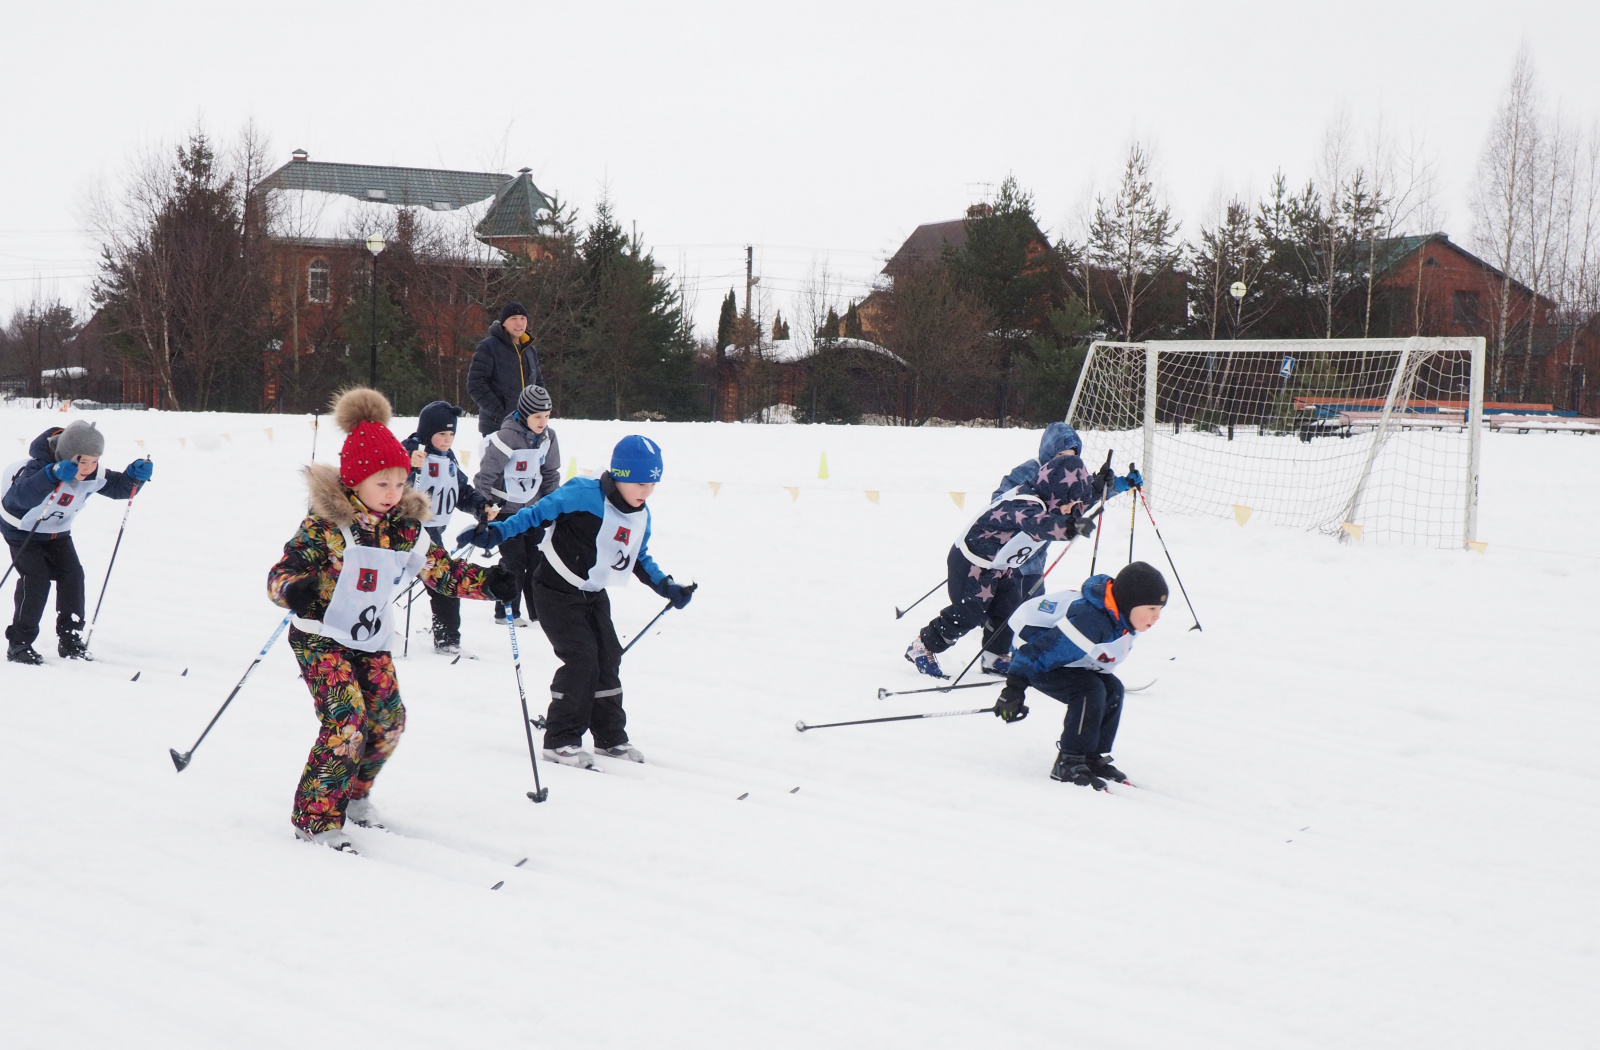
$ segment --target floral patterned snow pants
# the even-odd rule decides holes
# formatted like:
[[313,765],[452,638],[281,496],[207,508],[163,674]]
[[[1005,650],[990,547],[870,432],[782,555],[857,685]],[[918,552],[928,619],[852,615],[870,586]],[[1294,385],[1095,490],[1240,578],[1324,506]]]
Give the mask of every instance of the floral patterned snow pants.
[[294,799],[292,822],[298,827],[312,833],[343,827],[346,804],[367,796],[380,769],[393,752],[404,729],[405,714],[390,653],[366,653],[353,650],[292,629],[290,643],[312,696],[322,726],[309,756]]

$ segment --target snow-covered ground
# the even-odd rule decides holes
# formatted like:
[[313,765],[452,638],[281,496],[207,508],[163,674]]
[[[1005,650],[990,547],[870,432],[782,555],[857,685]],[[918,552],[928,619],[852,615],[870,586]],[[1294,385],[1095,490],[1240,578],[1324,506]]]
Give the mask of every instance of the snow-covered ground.
[[[794,724],[984,705],[987,691],[876,700],[876,689],[922,685],[900,655],[932,601],[898,623],[891,612],[939,579],[951,535],[1004,471],[1033,452],[1034,432],[555,422],[579,469],[601,466],[617,436],[640,429],[663,444],[668,478],[655,497],[654,556],[668,572],[703,585],[690,608],[669,615],[624,661],[631,735],[651,761],[592,773],[540,764],[550,801],[535,806],[507,641],[483,604],[466,606],[465,643],[483,658],[450,666],[417,635],[400,671],[409,727],[373,798],[415,841],[355,829],[360,859],[295,842],[289,800],[317,724],[286,645],[279,642],[181,776],[166,751],[188,748],[281,617],[263,595],[264,574],[300,519],[312,430],[300,417],[98,413],[113,467],[149,450],[156,479],[135,501],[88,665],[0,666],[0,1038],[9,1047],[485,1046],[612,1047],[1592,1047],[1600,982],[1600,702],[1595,683],[1600,441],[1562,435],[1486,435],[1481,554],[1338,542],[1282,527],[1170,514],[1159,521],[1205,629],[1197,633],[1179,595],[1125,674],[1134,685],[1115,755],[1141,786],[1103,795],[1048,780],[1060,707],[1041,697],[1020,725],[978,716],[795,733]],[[78,521],[93,607],[124,505],[100,499]],[[60,413],[0,410],[0,444],[14,455]],[[542,710],[553,659],[537,628],[523,635],[529,700]],[[625,638],[662,605],[636,585],[613,597]],[[1128,550],[1126,496],[1109,513],[1100,565],[1115,570]],[[1082,544],[1055,570],[1063,583],[1082,580],[1090,555]],[[1147,524],[1137,532],[1138,555],[1166,567]],[[324,428],[317,456],[332,462],[339,436]]]

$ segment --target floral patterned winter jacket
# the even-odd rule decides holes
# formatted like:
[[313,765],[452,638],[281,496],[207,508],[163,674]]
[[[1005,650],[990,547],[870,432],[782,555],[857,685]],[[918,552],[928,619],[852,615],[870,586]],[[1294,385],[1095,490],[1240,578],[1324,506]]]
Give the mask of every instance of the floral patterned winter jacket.
[[[304,614],[309,619],[320,619],[328,606],[343,563],[344,541],[340,526],[348,526],[361,544],[402,551],[412,550],[418,541],[429,542],[420,523],[431,514],[427,495],[409,488],[395,507],[381,517],[372,513],[339,481],[337,469],[329,465],[314,464],[304,468],[310,492],[310,513],[285,547],[282,558],[270,569],[267,580],[268,598],[284,609],[288,608],[285,592],[295,582],[314,576],[319,580],[319,597]],[[493,600],[486,588],[487,568],[451,558],[444,550],[436,546],[428,550],[427,563],[419,576],[426,587],[441,595],[475,599]],[[307,635],[306,644],[312,648],[328,648],[339,644],[331,639]]]

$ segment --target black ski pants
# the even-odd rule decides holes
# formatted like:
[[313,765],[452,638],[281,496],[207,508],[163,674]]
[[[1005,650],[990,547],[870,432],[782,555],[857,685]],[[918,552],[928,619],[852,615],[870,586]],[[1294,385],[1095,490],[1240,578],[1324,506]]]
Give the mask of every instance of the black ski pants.
[[572,587],[546,567],[534,574],[531,587],[539,623],[561,664],[553,677],[543,746],[548,749],[581,744],[585,731],[591,732],[595,748],[610,748],[628,742],[619,673],[622,649],[611,619],[609,598],[606,591],[586,592]]
[[[510,603],[508,611],[513,618],[518,612],[525,611],[529,619],[538,619],[533,594],[533,574],[543,560],[543,555],[538,546],[539,540],[534,533],[542,534],[542,530],[532,530],[509,538],[499,545],[500,565],[515,575],[518,588],[518,599]],[[503,606],[497,601],[496,607],[497,615]]]
[[938,653],[947,650],[974,628],[983,625],[986,651],[1003,655],[1010,651],[1011,632],[1006,622],[1023,600],[1023,577],[1013,571],[983,569],[969,561],[957,546],[952,546],[947,557],[947,590],[951,604],[942,610],[919,634],[923,644],[931,652]]
[[1031,686],[1068,706],[1059,747],[1062,752],[1071,755],[1093,755],[1110,753],[1119,725],[1125,691],[1123,683],[1115,675],[1078,667],[1061,667],[1045,672],[1029,682]]
[[5,632],[8,642],[31,644],[40,634],[40,624],[52,582],[56,583],[57,635],[83,630],[85,623],[85,576],[70,533],[47,538],[36,536],[29,542],[7,542],[18,576],[14,599],[14,619]]
[[[428,592],[432,615],[432,632],[436,645],[445,643],[460,644],[460,599],[454,596],[446,596],[429,589]],[[444,527],[431,527],[426,530],[435,545],[449,551],[444,545]]]

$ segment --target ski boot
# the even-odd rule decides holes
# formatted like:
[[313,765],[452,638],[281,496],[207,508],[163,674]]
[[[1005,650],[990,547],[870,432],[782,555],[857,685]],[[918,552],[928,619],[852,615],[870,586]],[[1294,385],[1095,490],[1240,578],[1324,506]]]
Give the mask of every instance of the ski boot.
[[565,745],[554,749],[545,749],[543,753],[547,760],[560,764],[572,766],[584,769],[591,769],[595,767],[594,756],[577,745]]
[[359,853],[342,829],[331,829],[319,832],[310,832],[296,826],[295,831],[297,837],[306,842],[318,845],[326,846],[337,851],[359,856]]
[[1011,666],[1011,657],[1007,654],[993,653],[985,650],[981,658],[981,671],[986,674],[1002,677],[1009,675]]
[[344,812],[347,820],[361,827],[373,829],[386,830],[388,827],[368,797],[349,801]]
[[58,653],[62,658],[92,661],[92,656],[78,633],[74,631],[69,631],[58,635]]
[[1098,791],[1104,791],[1107,787],[1106,781],[1093,773],[1084,755],[1072,755],[1065,752],[1060,752],[1050,773],[1051,779],[1061,782],[1075,784],[1080,786],[1091,787]]
[[43,661],[42,657],[29,643],[21,642],[13,642],[8,645],[7,658],[9,662],[27,665],[41,665]]
[[1092,774],[1110,782],[1114,782],[1131,785],[1127,775],[1114,766],[1111,754],[1103,754],[1095,755],[1091,754],[1087,756],[1086,762]]
[[936,654],[927,649],[919,636],[908,648],[904,654],[906,659],[914,665],[919,672],[940,679],[949,679],[948,675],[943,672],[937,660]]
[[597,746],[595,750],[597,755],[602,755],[614,758],[625,759],[639,763],[644,763],[644,757],[640,751],[627,742],[624,742],[615,746],[603,748]]

